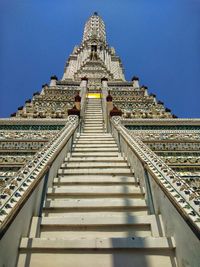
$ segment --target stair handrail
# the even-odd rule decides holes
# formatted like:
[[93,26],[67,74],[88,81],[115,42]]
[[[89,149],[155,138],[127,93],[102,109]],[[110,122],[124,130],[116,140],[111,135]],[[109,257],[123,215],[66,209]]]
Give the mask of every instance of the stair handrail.
[[[188,224],[197,237],[200,239],[200,196],[174,171],[161,159],[145,144],[137,137],[130,134],[128,130],[121,124],[121,117],[112,117],[111,122],[111,131],[118,144],[120,152],[126,157],[132,167],[134,166],[134,174],[140,181],[145,188],[148,189],[148,185],[146,180],[144,171],[147,171],[164,193],[179,213],[184,219]],[[134,153],[134,161],[136,162],[131,162],[130,157],[130,152]],[[152,200],[147,199],[148,203]]]
[[82,87],[80,97],[81,95],[81,104],[80,119],[80,133],[84,127],[85,119],[86,102],[87,91],[87,87]]
[[17,214],[25,203],[25,202],[31,194],[41,180],[45,178],[45,176],[50,170],[52,165],[60,153],[67,144],[68,146],[68,151],[71,152],[72,143],[74,136],[78,130],[79,122],[78,116],[70,115],[67,119],[66,124],[55,136],[52,140],[51,140],[44,146],[42,150],[36,153],[31,160],[20,169],[10,183],[8,183],[0,195],[0,238],[2,237],[12,220]]
[[102,86],[102,94],[101,101],[103,116],[103,122],[104,132],[108,132],[108,122],[107,109],[107,105],[106,98],[108,94],[108,92],[107,87]]

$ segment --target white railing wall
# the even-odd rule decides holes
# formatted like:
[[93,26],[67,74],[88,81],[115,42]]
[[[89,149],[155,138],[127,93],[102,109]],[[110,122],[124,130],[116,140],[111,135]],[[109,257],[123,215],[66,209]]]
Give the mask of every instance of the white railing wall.
[[77,134],[79,122],[77,116],[69,116],[64,127],[42,150],[35,154],[33,158],[23,167],[20,170],[14,178],[5,188],[1,195],[0,218],[0,254],[1,252],[0,261],[0,266],[4,265],[5,266],[14,267],[16,263],[19,245],[21,237],[29,235],[31,220],[33,216],[41,217],[41,212],[45,198],[47,187],[52,186],[53,178],[55,177],[60,166],[67,154],[67,153],[71,153],[73,140]]
[[102,107],[103,116],[104,124],[104,128],[105,132],[108,132],[109,130],[109,122],[108,118],[107,103],[106,98],[108,94],[108,90],[106,86],[102,86],[102,95],[101,99]]
[[[111,131],[119,147],[121,154],[127,159],[134,174],[135,179],[139,181],[145,192],[145,199],[149,208],[149,213],[154,214],[157,216],[161,215],[163,222],[165,234],[167,236],[172,236],[175,238],[176,246],[176,254],[179,266],[183,266],[183,262],[187,262],[189,266],[198,266],[200,259],[200,241],[199,243],[200,235],[200,202],[199,195],[192,189],[167,165],[137,137],[130,135],[128,131],[120,122],[121,118],[119,117],[113,117],[111,120]],[[190,249],[188,249],[188,240],[189,242]],[[162,230],[160,235],[163,235]]]
[[81,99],[81,104],[80,119],[80,130],[81,132],[84,127],[85,117],[86,102],[87,100],[86,95],[87,97],[87,86],[83,86],[81,89],[80,93]]

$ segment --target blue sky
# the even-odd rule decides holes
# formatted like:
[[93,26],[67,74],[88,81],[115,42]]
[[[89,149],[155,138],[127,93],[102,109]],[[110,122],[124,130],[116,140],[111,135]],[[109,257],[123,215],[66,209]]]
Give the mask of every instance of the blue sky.
[[0,117],[7,117],[12,113],[16,111],[19,106],[24,105],[26,99],[32,98],[33,93],[41,90],[42,84],[48,83],[51,75],[55,74],[61,79],[65,62],[75,45],[81,42],[84,24],[88,17],[96,10],[101,15],[106,25],[108,43],[115,47],[117,54],[121,57],[125,70],[126,77],[129,81],[133,75],[140,77],[140,83],[148,86],[149,92],[157,94],[157,99],[163,101],[168,108],[179,117],[199,117],[200,111],[199,101],[200,97],[200,0],[89,0],[0,0],[0,32],[1,36],[0,47]]

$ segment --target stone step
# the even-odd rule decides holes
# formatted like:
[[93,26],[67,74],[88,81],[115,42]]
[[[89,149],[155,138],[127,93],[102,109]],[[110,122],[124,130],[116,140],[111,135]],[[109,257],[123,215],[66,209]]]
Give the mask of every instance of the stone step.
[[91,123],[87,124],[87,123],[84,124],[84,128],[89,128],[87,127],[93,128],[95,127],[99,128],[103,128],[104,127],[104,123],[102,121],[101,125],[99,122],[99,124],[95,123]]
[[90,104],[86,106],[86,110],[94,108],[97,108],[102,111],[102,107],[101,104],[97,103],[90,103]]
[[[80,238],[68,239],[57,239],[35,238],[22,238],[20,246],[20,250],[25,249],[23,250],[30,249],[39,249],[41,250],[52,249],[56,250],[61,249],[61,250],[66,249],[82,249],[80,250],[89,249],[132,249],[159,249],[157,250],[164,249],[168,249],[175,250],[175,242],[173,238],[159,237],[135,237],[137,238],[131,237],[127,237],[125,238],[115,238],[115,240],[108,238],[78,239]],[[164,265],[160,265],[159,261],[159,267]],[[154,265],[154,266],[158,266],[158,265]],[[50,265],[45,265],[48,266]],[[83,265],[86,266],[88,265]],[[99,265],[102,266],[104,265]],[[138,266],[140,265],[135,265]]]
[[85,113],[86,114],[103,114],[102,111],[103,110],[92,108],[91,109],[87,109]]
[[89,144],[87,143],[96,144],[103,144],[101,143],[110,144],[116,144],[115,140],[114,140],[111,138],[103,138],[103,139],[100,137],[95,137],[97,138],[90,136],[92,137],[88,137],[82,138],[81,137],[77,139],[77,143],[84,144]]
[[99,112],[91,110],[92,111],[88,111],[84,113],[84,118],[89,117],[97,118],[96,117],[96,116],[99,117],[103,118],[103,113],[101,112]]
[[104,132],[103,128],[102,130],[93,130],[95,131],[89,130],[84,130],[84,133],[104,133]]
[[84,118],[88,117],[96,119],[94,118],[98,117],[102,119],[103,117],[103,113],[95,113],[94,115],[94,112],[87,112],[89,113],[85,112],[84,117]]
[[117,213],[117,215],[107,214],[100,214],[102,213],[96,215],[92,214],[88,214],[87,216],[78,214],[70,214],[70,216],[61,217],[45,217],[41,218],[41,226],[40,228],[41,232],[40,237],[42,238],[46,237],[50,238],[54,237],[61,238],[78,238],[82,237],[85,238],[102,237],[106,238],[111,237],[127,237],[127,232],[132,236],[150,236],[159,237],[159,234],[154,216],[149,215],[139,216],[133,216],[129,215],[128,217],[124,214]]
[[103,114],[103,113],[99,111],[93,110],[88,110],[90,111],[86,111],[84,115],[84,117],[88,117],[86,116],[90,117],[93,116],[94,117],[99,116],[100,117],[101,116],[102,118]]
[[86,126],[86,125],[89,126],[94,126],[92,125],[101,126],[103,124],[103,120],[99,120],[98,123],[94,121],[87,121],[83,124]]
[[75,148],[74,151],[79,152],[106,152],[104,153],[111,152],[118,152],[118,148],[116,147],[113,148],[113,147],[106,148],[102,147],[103,148],[99,147],[96,148],[90,147],[86,148]]
[[87,133],[85,132],[98,133],[102,133],[100,132],[104,133],[102,132],[103,128],[104,127],[98,127],[100,128],[96,127],[84,127],[84,132]]
[[85,118],[89,117],[88,118],[90,117],[91,118],[96,118],[97,117],[102,119],[103,118],[103,114],[98,112],[98,113],[94,111],[90,111],[92,112],[86,112],[85,114]]
[[100,124],[95,124],[97,123],[89,124],[84,124],[84,129],[86,126],[86,128],[90,127],[91,128],[97,127],[98,128],[103,128],[104,127],[104,123],[103,122]]
[[90,102],[89,104],[88,102],[87,108],[89,108],[93,106],[99,106],[97,107],[101,108],[101,102]]
[[57,209],[49,209],[43,210],[42,217],[40,217],[40,219],[46,217],[44,218],[49,218],[56,217],[65,218],[66,216],[71,217],[76,216],[81,217],[81,216],[90,218],[88,217],[92,216],[93,217],[103,216],[105,217],[108,216],[124,216],[124,215],[136,217],[149,216],[148,212],[146,207],[143,209],[135,209],[133,210],[129,209],[125,209],[125,211],[122,209],[109,210],[109,209],[102,210],[98,210],[96,211],[92,209],[90,210],[81,210],[77,211],[69,210],[66,212],[62,212],[62,210],[61,209],[59,213]]
[[73,157],[73,156],[69,158],[67,157],[66,157],[64,162],[91,162],[89,163],[94,162],[103,162],[101,163],[110,162],[124,162],[124,158],[122,157],[112,157],[114,158],[110,157]]
[[97,122],[101,121],[102,122],[103,121],[103,117],[101,116],[86,116],[84,119],[85,122],[90,122],[88,121]]
[[94,212],[101,211],[108,211],[125,210],[123,211],[132,210],[146,210],[148,209],[146,203],[144,199],[130,198],[125,197],[123,198],[94,198],[91,202],[91,198],[86,198],[86,197],[82,199],[78,199],[70,198],[66,199],[46,200],[46,202],[44,208],[46,210],[52,209],[56,209],[57,212],[62,211],[66,211],[64,212],[71,211],[75,212],[82,211],[96,211]]
[[85,118],[90,117],[101,117],[102,119],[103,114],[99,112],[92,111],[90,112],[86,112],[85,114]]
[[99,112],[91,110],[92,111],[86,111],[84,115],[86,115],[83,117],[87,118],[85,117],[97,117],[95,116],[99,117],[102,117],[103,115],[103,113],[101,112]]
[[[104,138],[105,136],[105,138],[108,137],[114,138],[113,137],[110,133],[104,133],[102,134],[97,134],[95,135],[94,133],[94,136],[98,137],[97,136]],[[81,133],[80,137],[84,137],[88,135],[87,134]]]
[[101,107],[101,101],[99,102],[88,102],[87,108],[88,107],[92,107],[90,106],[96,105],[100,107]]
[[82,134],[86,134],[86,135],[78,137],[78,138],[74,141],[78,143],[82,143],[89,144],[91,141],[91,144],[104,144],[104,142],[106,142],[105,145],[106,143],[109,144],[116,144],[115,140],[111,137],[105,136],[107,137],[103,137],[100,135],[104,133],[84,133]]
[[[41,229],[40,237],[43,238],[79,238],[88,239],[96,237],[101,238],[112,238],[127,237],[127,232],[131,236],[137,237],[140,236],[140,237],[151,236],[151,230],[149,225],[115,225],[111,227],[110,225],[106,226],[86,226],[88,225],[82,226],[78,226],[75,225],[71,226],[66,226],[68,227],[62,226],[42,226]],[[55,217],[50,217],[53,218]]]
[[[73,157],[88,157],[86,156],[95,157],[105,157],[105,152],[93,152],[89,151],[88,153],[88,151],[80,152],[73,151],[72,154]],[[119,153],[115,152],[106,152],[106,156],[109,157],[118,157],[119,155]]]
[[105,174],[112,175],[116,174],[117,175],[132,175],[132,173],[130,169],[128,168],[94,168],[95,169],[89,168],[90,169],[84,168],[80,168],[80,167],[76,169],[71,168],[63,169],[59,169],[58,171],[58,175],[64,174],[67,175],[74,175],[72,174],[79,175],[77,174],[84,175],[91,174],[100,175]]
[[132,185],[90,185],[92,186],[84,185],[68,185],[70,186],[66,186],[49,188],[47,192],[47,198],[54,198],[52,199],[59,198],[63,198],[75,196],[84,197],[90,198],[95,196],[95,198],[104,197],[109,197],[107,198],[114,197],[123,197],[142,198],[144,197],[144,193],[142,193],[140,188],[139,187],[135,187]]
[[97,107],[101,109],[102,108],[101,103],[97,103],[93,102],[95,103],[89,103],[89,105],[87,105],[87,109],[89,107]]
[[96,124],[94,125],[99,125],[103,124],[103,119],[98,119],[100,120],[86,120],[84,124],[85,125],[91,125]]
[[86,119],[85,118],[84,125],[88,125],[88,126],[92,125],[101,126],[104,122],[102,118],[100,120],[99,118],[97,122],[97,120],[90,119],[92,120]]
[[85,132],[92,133],[103,133],[103,127],[99,128],[98,128],[84,127],[84,132],[87,133]]
[[84,119],[103,119],[103,114],[99,113],[89,112],[91,113],[85,113],[84,115]]
[[90,125],[84,125],[84,130],[99,130],[103,129],[103,124],[102,126]]
[[91,125],[91,124],[87,125],[84,125],[84,129],[90,130],[90,129],[94,130],[98,130],[103,128],[103,123],[102,125],[94,124]]
[[102,115],[103,114],[102,111],[94,109],[89,109],[91,110],[86,110],[85,115],[95,115],[93,114]]
[[126,162],[66,162],[68,163],[63,163],[61,166],[61,168],[79,168],[97,168],[127,168],[128,166]]
[[100,113],[103,113],[102,108],[97,107],[93,106],[95,107],[87,108],[86,107],[85,113],[93,111],[93,110]]
[[110,147],[108,148],[117,148],[117,147],[116,143],[110,144],[111,143],[103,144],[98,143],[94,144],[91,144],[93,143],[89,144],[76,143],[75,142],[74,147],[79,148],[104,148],[102,147],[106,148]]
[[[99,133],[104,133],[104,130],[97,130],[99,131],[95,131],[95,133]],[[87,130],[83,132],[86,133],[90,133],[88,134],[93,133],[94,133],[94,132],[92,132]]]
[[95,118],[91,118],[89,115],[87,119],[85,116],[85,121],[88,122],[102,122],[103,121],[103,117],[96,118],[95,116]]
[[92,127],[88,126],[90,127],[85,127],[83,128],[85,133],[87,132],[96,133],[103,133],[102,130],[103,130],[103,126],[99,127]]
[[103,113],[101,108],[95,107],[90,107],[92,108],[87,108],[85,112],[86,114],[94,111],[94,112],[99,113],[103,114],[101,113]]
[[103,118],[99,118],[97,121],[92,119],[90,120],[89,121],[86,117],[84,121],[84,125],[87,124],[88,126],[91,125],[96,124],[94,125],[101,126],[103,123]]
[[22,238],[20,245],[20,253],[18,263],[18,267],[26,266],[33,267],[44,267],[44,265],[50,267],[57,267],[105,267],[122,267],[120,266],[131,267],[135,266],[138,267],[177,267],[175,256],[175,244],[174,239],[163,237],[127,237],[105,238],[90,238],[86,239],[80,238],[47,238]]
[[86,119],[85,118],[84,125],[89,125],[87,126],[92,125],[97,125],[101,126],[104,122],[103,123],[103,119],[93,120],[94,119],[88,120],[90,119]]
[[101,118],[102,120],[103,116],[101,113],[91,112],[89,113],[85,113],[85,119],[90,118]]
[[90,124],[85,123],[84,126],[84,127],[88,126],[86,127],[95,127],[99,128],[103,126],[103,121],[100,125],[100,123],[96,124],[98,123],[88,123]]
[[94,123],[92,124],[86,124],[85,122],[84,126],[84,130],[86,128],[90,128],[88,127],[92,128],[96,128],[97,127],[102,129],[104,126],[104,124],[103,123],[99,124]]
[[81,140],[82,141],[107,141],[111,142],[110,141],[114,142],[116,141],[112,138],[114,137],[108,136],[106,136],[104,137],[96,135],[94,136],[90,134],[91,135],[87,134],[89,135],[83,135],[82,136],[83,132],[79,138],[77,138],[77,141]]
[[[99,208],[96,210],[93,208],[79,208],[74,210],[72,209],[56,208],[58,209],[46,208],[44,206],[42,216],[45,217],[65,217],[66,214],[70,216],[71,215],[76,214],[80,215],[83,214],[87,214],[88,216],[91,214],[95,216],[97,216],[100,214],[105,215],[110,214],[108,215],[119,214],[123,214],[127,213],[128,215],[132,214],[135,216],[141,216],[148,215],[148,211],[147,207],[139,207],[141,208],[133,207],[117,207],[113,209],[108,208],[110,207]],[[91,201],[91,198],[87,198],[90,199]]]
[[99,114],[94,114],[94,113],[90,115],[89,114],[85,114],[85,119],[84,117],[85,121],[91,120],[95,121],[96,120],[103,120],[103,116]]
[[110,176],[102,175],[104,176],[96,175],[91,175],[83,176],[77,175],[79,176],[74,175],[72,176],[61,176],[54,178],[53,184],[56,185],[62,186],[63,185],[80,184],[95,185],[99,184],[100,185],[113,185],[120,184],[125,185],[130,184],[136,186],[138,186],[138,184],[135,180],[134,177],[117,176]]
[[104,133],[103,128],[101,129],[93,129],[95,130],[89,129],[84,129],[84,133],[92,134],[95,133],[95,134],[98,133]]
[[102,144],[102,142],[105,144],[116,144],[116,143],[115,141],[111,139],[112,140],[105,140],[99,139],[101,140],[97,139],[98,140],[94,139],[95,140],[88,139],[90,140],[81,139],[79,138],[76,142],[75,144]]
[[159,236],[159,232],[157,227],[155,215],[139,215],[141,216],[136,215],[136,216],[132,213],[128,216],[126,216],[126,214],[117,213],[113,214],[103,214],[99,213],[95,214],[84,214],[74,213],[69,215],[67,214],[63,217],[42,217],[41,220],[41,225],[44,226],[52,225],[67,226],[72,226],[70,225],[79,226],[85,225],[90,226],[95,226],[99,225],[103,226],[110,225],[114,226],[115,225],[126,225],[124,224],[131,225],[152,225],[153,231],[153,235],[155,236]]

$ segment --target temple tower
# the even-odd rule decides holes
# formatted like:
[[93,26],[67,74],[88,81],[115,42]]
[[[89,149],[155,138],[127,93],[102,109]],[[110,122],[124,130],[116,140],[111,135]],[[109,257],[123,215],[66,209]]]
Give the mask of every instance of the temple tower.
[[87,21],[85,25],[81,44],[74,48],[66,63],[63,76],[59,80],[56,75],[51,76],[50,83],[46,84],[20,107],[7,119],[0,119],[0,194],[0,267],[38,267],[42,266],[75,267],[135,266],[150,267],[198,267],[200,262],[200,211],[199,179],[200,175],[200,119],[179,119],[153,94],[149,94],[146,86],[140,84],[139,78],[134,76],[130,82],[125,79],[120,58],[116,54],[115,49],[107,44],[105,24],[96,11]]
[[84,30],[82,42],[79,46],[75,46],[73,51],[68,60],[66,66],[62,80],[64,81],[68,79],[79,80],[83,77],[87,77],[90,84],[95,84],[97,85],[101,83],[101,78],[105,77],[110,80],[117,80],[121,81],[125,80],[124,76],[121,62],[120,57],[116,56],[114,48],[110,48],[106,40],[106,36],[105,25],[101,17],[95,12],[88,20],[85,25]]

